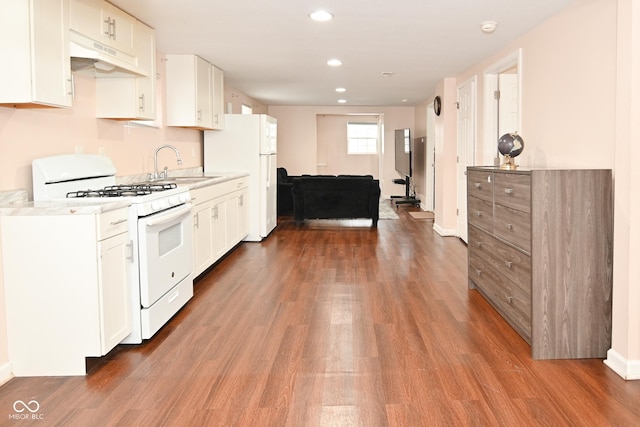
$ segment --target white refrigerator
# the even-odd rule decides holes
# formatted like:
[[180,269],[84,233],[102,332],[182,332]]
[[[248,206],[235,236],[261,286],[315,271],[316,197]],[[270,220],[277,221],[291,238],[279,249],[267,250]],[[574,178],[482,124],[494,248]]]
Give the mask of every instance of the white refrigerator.
[[260,241],[268,236],[277,224],[277,178],[276,174],[277,144],[277,122],[275,118],[262,114],[225,114],[225,130],[204,131],[204,170],[206,175],[214,175],[220,172],[249,172],[249,233],[244,241]]

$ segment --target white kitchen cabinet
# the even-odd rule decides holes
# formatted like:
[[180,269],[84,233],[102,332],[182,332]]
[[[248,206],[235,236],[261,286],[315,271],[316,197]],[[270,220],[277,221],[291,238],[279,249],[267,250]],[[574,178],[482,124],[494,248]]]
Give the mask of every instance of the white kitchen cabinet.
[[196,55],[178,55],[168,54],[166,58],[166,87],[167,95],[166,108],[167,126],[187,127],[201,129],[213,129],[212,102],[212,69],[209,63]]
[[6,106],[29,107],[49,106],[54,107],[69,107],[72,103],[72,85],[69,52],[69,43],[68,0],[39,1],[35,0],[13,0],[4,2],[0,7],[0,50],[3,56],[3,65],[0,69],[0,104]]
[[196,55],[180,55],[168,54],[166,58],[166,79],[167,99],[166,106],[168,126],[185,127],[207,130],[216,129],[220,130],[224,128],[224,72]]
[[194,277],[199,275],[227,253],[248,234],[248,178],[242,177],[190,190],[193,205],[194,231]]
[[3,275],[5,290],[9,358],[15,376],[39,376],[82,375],[86,373],[86,358],[104,356],[132,331],[130,278],[131,248],[127,230],[127,207],[104,212],[97,209],[89,213],[89,207],[70,208],[64,213],[35,215],[25,214],[5,215],[0,217],[2,248]]
[[135,31],[136,19],[127,13],[107,2],[102,0],[70,0],[69,20],[70,29],[91,39],[130,55],[135,56],[134,35]]
[[112,77],[112,73],[102,73],[96,70],[96,117],[101,118],[108,118],[124,120],[156,120],[156,41],[155,30],[136,20],[135,29],[135,46],[138,62],[138,71],[145,77],[133,77],[129,75]]
[[220,69],[212,65],[212,97],[213,119],[213,129],[219,130],[223,130],[225,125],[225,116],[224,93],[224,72]]

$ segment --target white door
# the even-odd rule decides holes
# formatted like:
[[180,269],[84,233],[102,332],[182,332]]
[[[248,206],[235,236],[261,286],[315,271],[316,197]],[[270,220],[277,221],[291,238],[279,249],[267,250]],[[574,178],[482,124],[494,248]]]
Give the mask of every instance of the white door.
[[458,129],[457,152],[457,234],[464,242],[468,241],[467,236],[468,232],[467,227],[467,182],[466,171],[468,166],[474,165],[475,135],[475,102],[476,78],[475,77],[465,82],[457,88],[458,109],[458,120],[457,125]]

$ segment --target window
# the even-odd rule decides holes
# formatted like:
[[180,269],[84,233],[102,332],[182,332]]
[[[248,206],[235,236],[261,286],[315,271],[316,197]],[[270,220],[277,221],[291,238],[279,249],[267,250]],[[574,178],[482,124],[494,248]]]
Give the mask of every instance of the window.
[[378,123],[365,123],[349,122],[347,125],[348,149],[348,154],[377,154],[378,127]]

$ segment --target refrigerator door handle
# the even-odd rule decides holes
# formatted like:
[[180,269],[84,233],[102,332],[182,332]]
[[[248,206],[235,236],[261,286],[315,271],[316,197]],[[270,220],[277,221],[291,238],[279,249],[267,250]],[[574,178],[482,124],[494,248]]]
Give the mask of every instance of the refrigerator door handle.
[[266,187],[269,188],[271,187],[271,173],[270,173],[272,165],[271,164],[272,160],[272,156],[271,155],[267,155],[267,160]]

